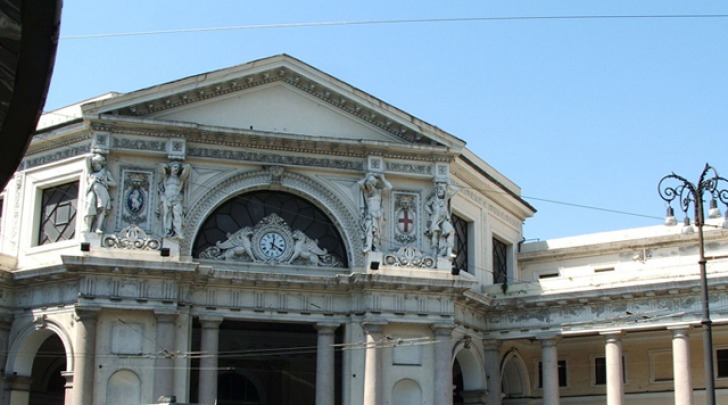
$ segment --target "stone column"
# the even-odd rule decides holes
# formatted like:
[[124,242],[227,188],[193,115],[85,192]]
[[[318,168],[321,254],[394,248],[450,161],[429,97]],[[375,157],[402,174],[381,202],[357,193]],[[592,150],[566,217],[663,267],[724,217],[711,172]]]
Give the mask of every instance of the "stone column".
[[9,333],[12,322],[12,317],[8,316],[0,316],[0,370],[2,370],[2,374],[0,374],[0,402],[5,402],[6,398],[5,379],[6,379],[5,370],[7,359],[7,351],[9,348]]
[[683,327],[669,328],[672,332],[672,344],[673,368],[675,405],[692,405],[693,401],[690,362],[689,335],[689,325]]
[[623,383],[624,379],[622,362],[621,331],[603,332],[602,335],[606,338],[605,351],[605,357],[607,380],[607,405],[624,405],[624,387]]
[[486,380],[486,386],[487,390],[486,403],[489,405],[501,405],[502,401],[501,394],[500,363],[500,341],[493,339],[485,339],[483,342]]
[[558,360],[557,343],[558,337],[551,335],[540,338],[542,350],[542,362],[541,374],[542,378],[543,400],[543,405],[557,405],[560,403],[559,394],[559,377]]
[[383,372],[382,368],[383,364],[383,351],[381,344],[384,337],[383,328],[386,323],[385,321],[366,321],[362,324],[366,338],[365,371],[364,382],[364,405],[379,405],[383,404]]
[[76,308],[76,330],[74,358],[74,399],[73,403],[76,405],[92,405],[94,396],[93,390],[94,386],[95,364],[96,332],[99,309],[83,308]]
[[434,349],[434,379],[433,383],[434,391],[434,396],[433,403],[440,405],[452,405],[453,393],[452,362],[452,348],[451,341],[453,324],[434,324],[430,327],[433,329],[436,341]]
[[73,395],[73,372],[64,371],[61,373],[65,380],[64,391],[64,405],[74,405],[73,400],[74,400]]
[[212,317],[200,316],[201,330],[201,354],[200,363],[198,399],[199,404],[210,405],[216,404],[217,400],[218,363],[219,333],[219,327],[223,320],[223,317]]
[[335,332],[340,325],[339,323],[319,323],[314,326],[318,329],[317,352],[316,375],[316,405],[333,405],[336,403],[335,398]]
[[6,384],[5,384],[10,393],[9,398],[10,396],[9,405],[26,405],[29,403],[30,395],[30,387],[32,382],[32,378],[28,376],[12,376],[7,379]]
[[172,356],[175,350],[175,326],[176,314],[168,313],[156,313],[156,319],[157,323],[156,327],[155,352],[156,357],[155,361],[153,398],[155,401],[161,396],[170,396],[175,395],[174,390],[174,360]]

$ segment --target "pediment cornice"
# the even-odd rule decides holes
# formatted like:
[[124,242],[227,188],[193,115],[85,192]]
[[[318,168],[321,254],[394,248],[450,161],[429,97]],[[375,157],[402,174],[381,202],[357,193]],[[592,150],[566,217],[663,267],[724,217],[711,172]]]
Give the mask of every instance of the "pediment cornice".
[[[266,68],[252,69],[239,68],[230,74],[208,74],[162,85],[84,106],[84,115],[89,116],[108,115],[140,118],[151,117],[169,110],[228,96],[272,83],[283,83],[309,95],[356,119],[394,136],[411,145],[432,146],[442,146],[458,149],[465,145],[462,141],[414,117],[293,58],[282,56],[280,62],[271,64]],[[251,67],[259,67],[254,63],[250,63]]]
[[454,152],[443,146],[402,144],[397,142],[390,142],[363,140],[356,140],[319,136],[314,137],[305,135],[200,125],[159,120],[148,118],[113,116],[100,116],[89,120],[91,130],[112,134],[116,140],[129,138],[126,143],[132,142],[131,138],[156,138],[162,140],[173,138],[184,138],[190,145],[190,151],[213,147],[216,150],[232,149],[257,150],[271,152],[288,152],[288,153],[360,158],[375,155],[390,159],[401,159],[410,161],[435,162],[451,162],[455,157]]

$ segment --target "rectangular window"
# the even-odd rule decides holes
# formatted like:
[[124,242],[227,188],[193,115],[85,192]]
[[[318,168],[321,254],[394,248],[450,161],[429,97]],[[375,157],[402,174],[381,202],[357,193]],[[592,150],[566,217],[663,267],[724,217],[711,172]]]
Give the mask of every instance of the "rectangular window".
[[451,216],[455,234],[453,252],[455,255],[453,262],[454,268],[459,270],[469,272],[468,253],[468,227],[469,223],[464,219],[454,214]]
[[78,181],[44,189],[42,192],[40,208],[40,223],[38,241],[38,245],[44,245],[58,242],[60,241],[73,239],[75,235],[75,224],[79,186]]
[[[606,362],[605,357],[594,357],[594,385],[606,385],[607,381]],[[623,382],[626,383],[626,377],[625,360],[622,356],[622,368]]]
[[492,247],[493,245],[493,270],[494,284],[498,284],[507,282],[508,260],[508,245],[498,239],[493,238]]
[[717,378],[724,378],[728,377],[728,349],[717,349],[716,352],[716,356]]
[[[566,360],[558,360],[558,375],[559,387],[567,387],[567,367]],[[543,371],[542,362],[538,362],[538,387],[543,389]]]

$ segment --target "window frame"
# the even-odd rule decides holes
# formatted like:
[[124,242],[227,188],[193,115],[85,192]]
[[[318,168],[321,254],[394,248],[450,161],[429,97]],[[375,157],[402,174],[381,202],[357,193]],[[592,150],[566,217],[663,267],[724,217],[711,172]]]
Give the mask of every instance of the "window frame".
[[[590,359],[591,387],[605,387],[607,384],[606,361],[606,357],[603,353],[599,355],[592,355]],[[597,367],[596,363],[597,359],[604,359],[604,383],[597,382]],[[622,364],[623,384],[626,385],[627,381],[626,355],[623,352],[622,359]]]
[[[569,388],[570,377],[569,376],[568,359],[565,357],[559,357],[557,360],[559,376],[558,375],[559,384],[559,388]],[[542,361],[537,359],[536,364],[536,376],[535,381],[536,385],[535,389],[543,390],[543,376]],[[564,380],[562,385],[562,370],[563,372],[563,378]]]
[[18,226],[18,247],[27,250],[28,254],[42,253],[49,250],[70,247],[76,245],[83,229],[83,213],[77,214],[75,219],[76,233],[74,239],[43,245],[38,244],[40,225],[41,201],[43,190],[67,183],[79,182],[79,194],[77,204],[77,211],[81,211],[85,200],[84,190],[87,185],[84,175],[85,171],[85,160],[86,154],[78,157],[76,161],[64,161],[44,166],[34,168],[24,173],[24,181],[22,195],[15,198],[22,198],[16,205],[22,206],[22,211],[15,220],[23,224],[30,224],[30,226]]
[[[456,268],[458,260],[462,257],[464,257],[464,267],[459,267],[458,269],[466,272],[472,275],[475,275],[474,266],[472,265],[473,259],[472,253],[473,249],[473,230],[474,222],[467,217],[457,212],[453,212],[451,215],[453,227],[455,228],[455,243],[454,252],[456,256],[453,260],[452,265]],[[459,223],[460,222],[465,225],[465,235],[466,239],[464,244],[459,243],[457,227],[455,217]],[[464,246],[464,252],[457,250],[459,246]]]
[[[81,194],[82,186],[80,180],[71,180],[73,181],[63,182],[62,183],[41,188],[38,191],[38,199],[35,205],[36,213],[38,220],[35,227],[35,233],[33,242],[32,242],[35,247],[42,247],[75,240],[77,237],[80,230],[79,225],[79,221],[82,217]],[[43,202],[46,191],[56,188],[73,185],[74,183],[76,186],[75,210],[73,216],[68,222],[73,228],[73,236],[63,239],[42,243],[41,238],[43,234],[42,225],[46,223],[46,220],[43,216],[44,207]]]
[[719,352],[725,352],[727,356],[728,356],[728,346],[722,346],[714,349],[714,359],[715,375],[716,379],[728,379],[728,357],[726,359],[725,362],[726,367],[725,372],[722,376],[720,373],[721,369],[720,365],[719,356]]
[[[493,233],[490,243],[492,276],[492,284],[507,284],[513,277],[511,269],[513,260],[511,256],[513,251],[513,244],[508,243],[505,238],[503,238]],[[503,246],[503,273],[499,273],[496,264],[496,242]],[[502,280],[497,276],[501,275],[505,278]]]

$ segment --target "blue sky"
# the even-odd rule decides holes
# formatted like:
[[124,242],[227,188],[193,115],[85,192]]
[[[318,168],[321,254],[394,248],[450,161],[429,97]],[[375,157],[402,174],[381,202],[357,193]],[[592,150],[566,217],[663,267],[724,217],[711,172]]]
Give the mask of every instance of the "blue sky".
[[[64,2],[61,35],[46,111],[112,91],[126,92],[282,53],[289,54],[465,140],[470,149],[521,187],[523,195],[539,212],[524,225],[526,239],[546,239],[661,224],[665,205],[656,192],[659,179],[673,171],[695,181],[707,161],[728,178],[728,1],[492,1],[261,1],[73,0]],[[93,35],[220,27],[348,21],[380,21],[488,17],[665,16],[672,15],[727,15],[713,18],[535,18],[426,23],[363,24],[203,31],[168,34],[97,37]]]

